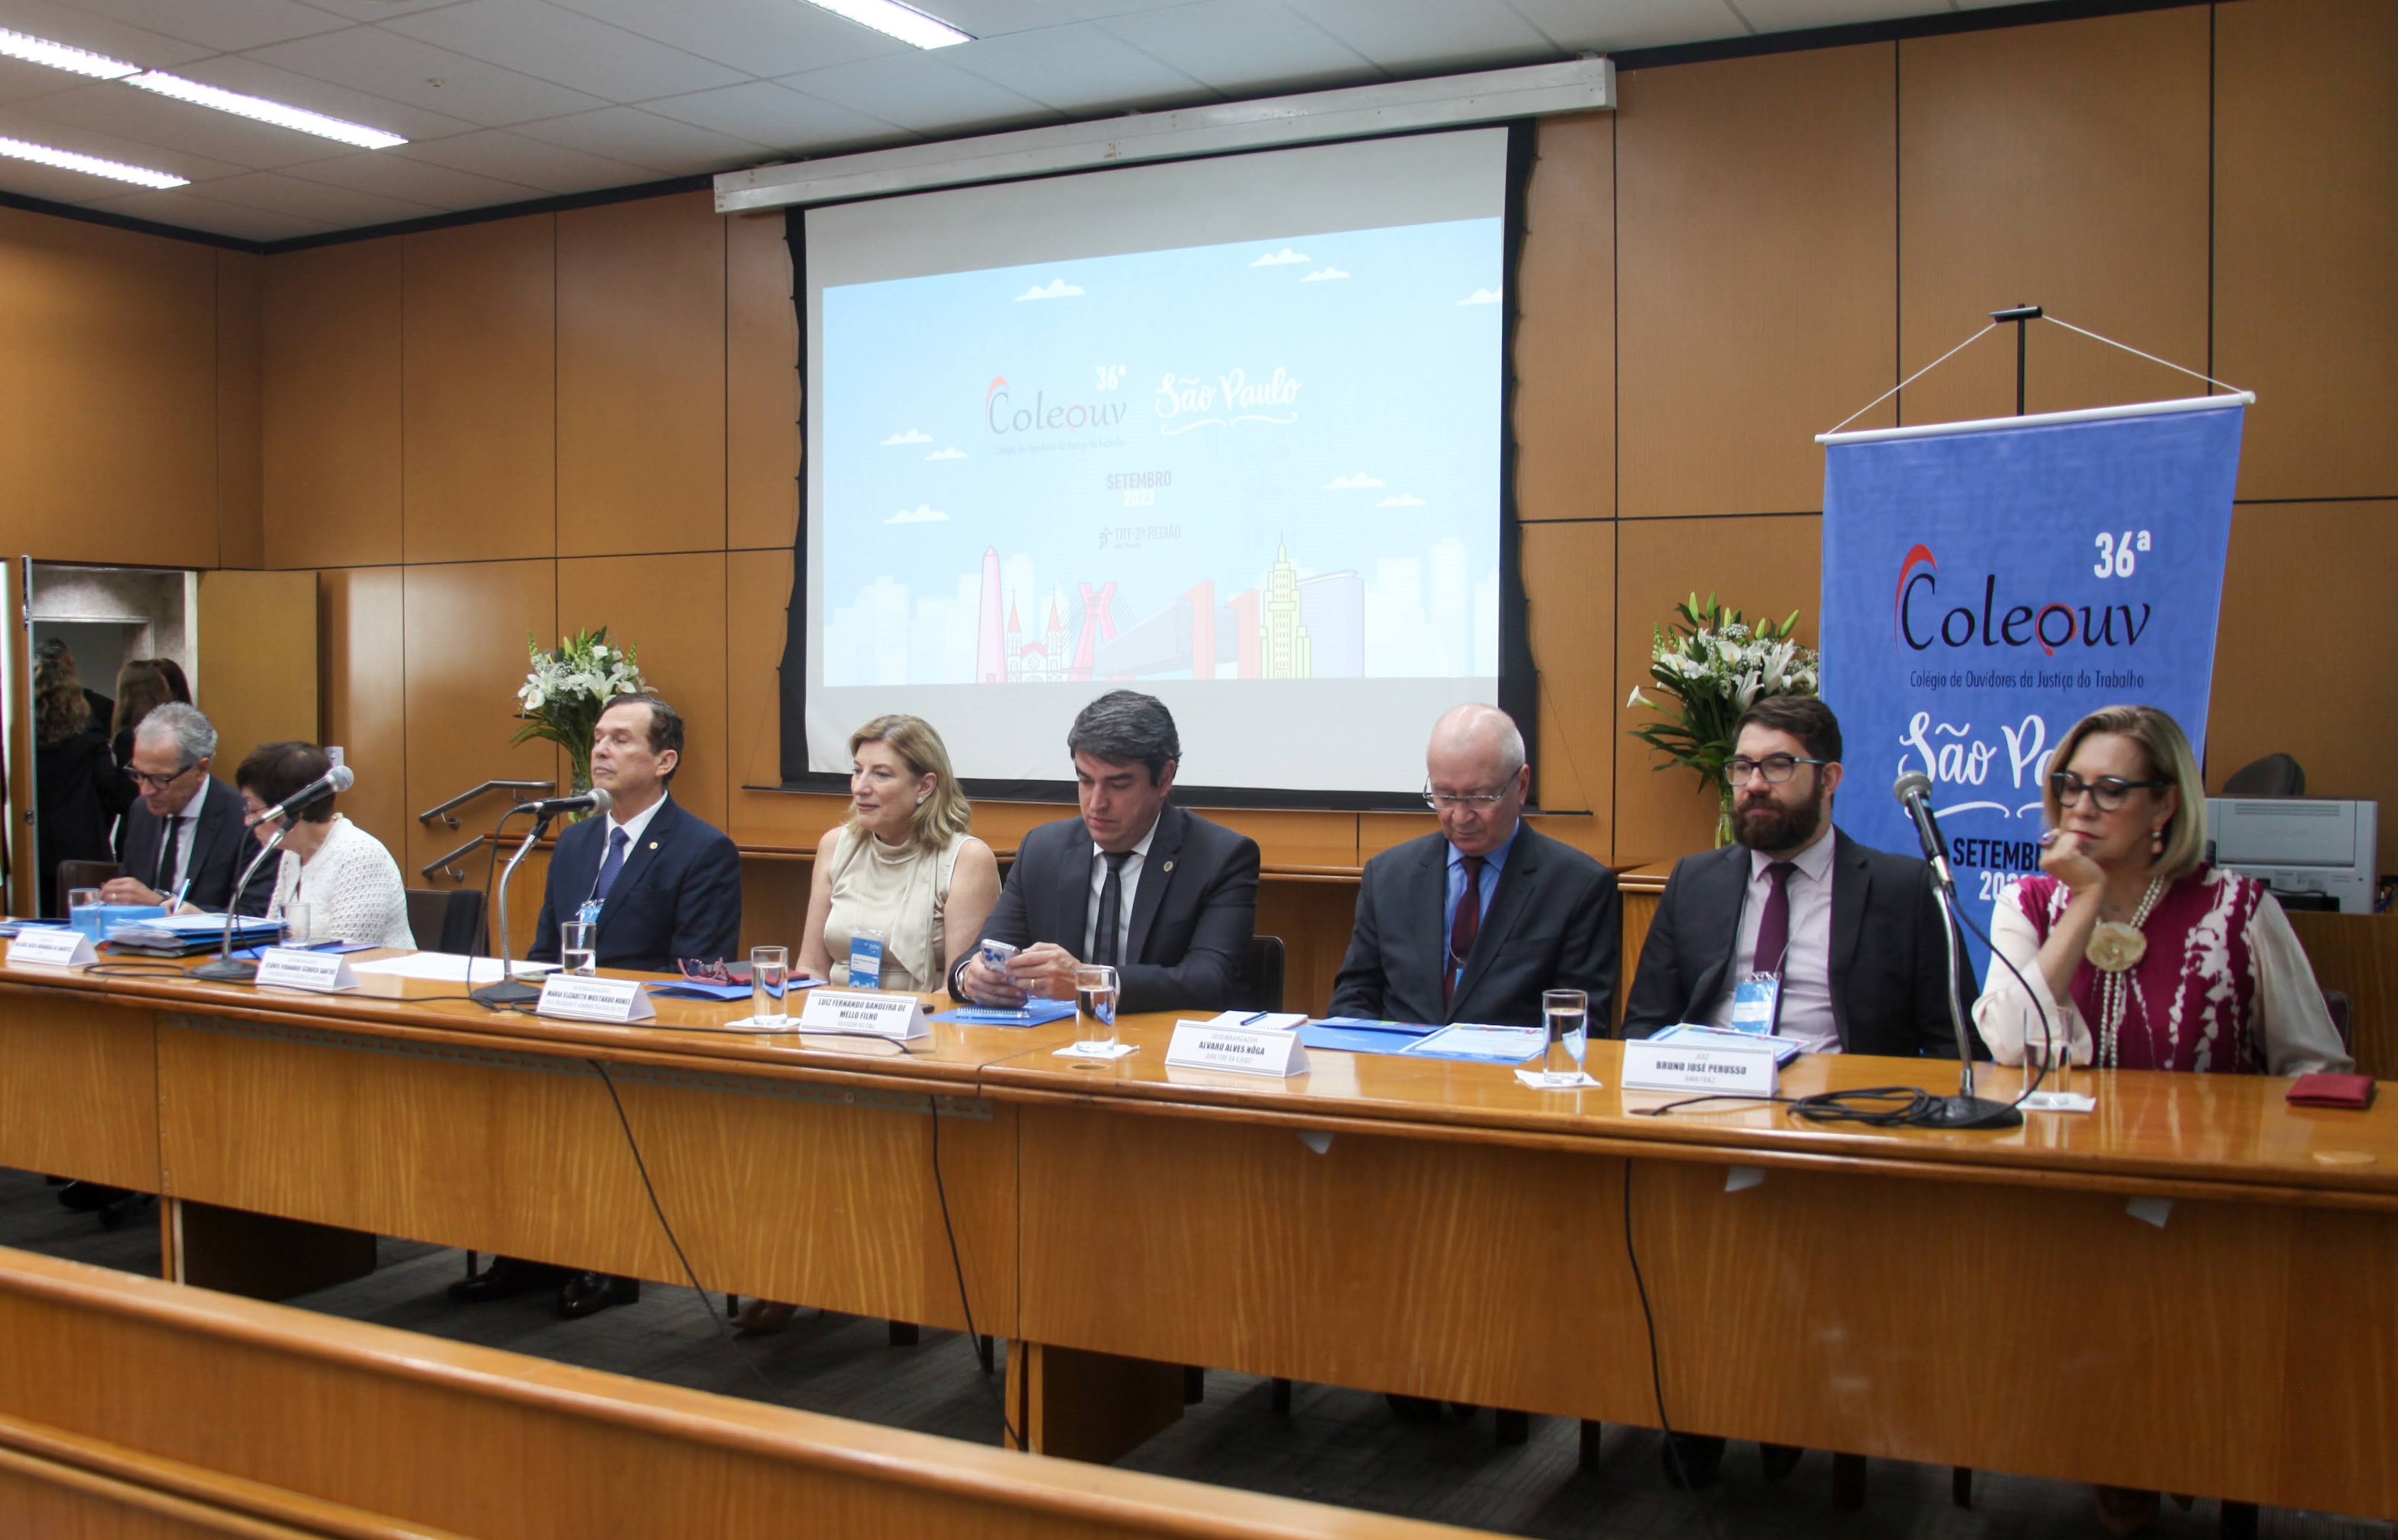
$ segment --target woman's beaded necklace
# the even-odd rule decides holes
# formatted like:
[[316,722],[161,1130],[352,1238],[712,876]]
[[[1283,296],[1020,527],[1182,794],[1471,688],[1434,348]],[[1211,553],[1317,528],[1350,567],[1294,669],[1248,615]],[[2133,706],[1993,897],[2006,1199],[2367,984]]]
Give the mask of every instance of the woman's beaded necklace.
[[[2105,1068],[2119,1068],[2119,1038],[2133,985],[2129,976],[2145,954],[2145,937],[2141,929],[2168,886],[2162,877],[2152,877],[2129,922],[2104,922],[2094,934],[2086,955],[2101,971],[2099,993],[2100,1038],[2100,1062]],[[2102,939],[2118,943],[2112,949],[2101,946]],[[2134,944],[2122,944],[2127,938]]]

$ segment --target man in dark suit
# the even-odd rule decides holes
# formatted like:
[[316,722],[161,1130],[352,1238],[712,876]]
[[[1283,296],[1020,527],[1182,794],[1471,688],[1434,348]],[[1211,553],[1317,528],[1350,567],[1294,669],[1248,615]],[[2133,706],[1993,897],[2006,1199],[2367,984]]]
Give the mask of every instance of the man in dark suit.
[[[1641,953],[1623,1026],[1625,1038],[1644,1037],[1680,1022],[1730,1027],[1740,1010],[1745,1027],[1797,1040],[1810,1051],[1955,1057],[1947,940],[1925,862],[1861,846],[1833,826],[1830,803],[1842,777],[1842,742],[1836,716],[1819,699],[1781,696],[1759,702],[1740,717],[1727,776],[1734,789],[1733,846],[1679,860],[1671,875]],[[1706,1486],[1718,1479],[1725,1440],[1708,1435],[1678,1434],[1662,1448],[1667,1477],[1680,1486]],[[1803,1453],[1790,1446],[1762,1445],[1760,1453],[1770,1480],[1786,1475]]]
[[[572,825],[559,837],[548,870],[544,901],[529,961],[559,961],[561,923],[580,918],[597,921],[597,965],[636,971],[671,972],[681,959],[721,961],[736,953],[743,910],[738,850],[726,835],[679,807],[668,795],[685,739],[682,719],[666,701],[647,693],[622,696],[610,703],[597,720],[592,755],[592,783],[613,797],[608,814]],[[559,1315],[573,1319],[640,1299],[640,1281],[498,1257],[486,1271],[450,1286],[451,1297],[470,1304],[503,1299],[557,1281]]]
[[277,870],[275,861],[263,862],[236,900],[233,890],[243,866],[258,855],[259,848],[249,833],[239,795],[209,774],[218,734],[206,716],[192,705],[170,703],[152,710],[137,730],[128,773],[141,796],[128,813],[122,875],[103,884],[103,901],[113,904],[168,904],[181,891],[183,909],[223,911],[229,904],[245,916],[263,916],[271,901]]
[[965,949],[948,975],[950,993],[989,1005],[1018,1005],[1029,996],[1071,999],[1075,968],[1084,962],[1115,966],[1125,1011],[1226,1008],[1237,999],[1245,955],[1253,931],[1260,851],[1254,840],[1168,803],[1180,751],[1171,713],[1155,698],[1121,690],[1103,696],[1079,713],[1067,740],[1076,771],[1081,816],[1042,825],[1028,833],[981,937],[1018,946],[1004,973],[988,967],[977,947]]
[[1621,945],[1620,901],[1614,876],[1587,855],[1533,830],[1520,816],[1530,781],[1521,734],[1508,716],[1490,705],[1455,707],[1436,724],[1427,754],[1427,801],[1439,815],[1441,829],[1376,855],[1364,868],[1351,944],[1336,980],[1330,1014],[1432,1024],[1540,1024],[1543,991],[1569,987],[1586,991],[1591,1021],[1602,1031],[1612,1019]]

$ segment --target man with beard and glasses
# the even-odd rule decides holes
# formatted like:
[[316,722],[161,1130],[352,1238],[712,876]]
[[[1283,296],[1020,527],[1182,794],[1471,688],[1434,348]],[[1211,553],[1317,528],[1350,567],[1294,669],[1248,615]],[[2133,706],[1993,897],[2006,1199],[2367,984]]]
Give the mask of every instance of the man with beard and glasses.
[[[1796,1041],[1807,1051],[1955,1057],[1947,941],[1926,863],[1859,845],[1834,827],[1831,800],[1842,779],[1840,730],[1833,712],[1814,697],[1779,697],[1760,701],[1739,718],[1727,776],[1734,791],[1733,846],[1679,860],[1660,900],[1628,997],[1623,1036],[1639,1038],[1677,1024],[1741,1026]],[[1723,1454],[1722,1439],[1680,1433],[1662,1450],[1669,1480],[1694,1487],[1713,1484]],[[1803,1452],[1785,1445],[1760,1446],[1768,1479],[1787,1475]]]

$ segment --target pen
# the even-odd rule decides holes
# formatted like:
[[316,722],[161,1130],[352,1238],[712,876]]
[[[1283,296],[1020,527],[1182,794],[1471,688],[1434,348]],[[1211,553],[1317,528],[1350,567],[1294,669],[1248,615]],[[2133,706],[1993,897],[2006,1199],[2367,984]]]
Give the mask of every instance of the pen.
[[1246,1026],[1263,1020],[1273,1012],[1261,1011],[1243,1018],[1238,1024]]
[[191,878],[187,876],[177,887],[168,902],[167,911],[170,916],[180,910],[191,883]]

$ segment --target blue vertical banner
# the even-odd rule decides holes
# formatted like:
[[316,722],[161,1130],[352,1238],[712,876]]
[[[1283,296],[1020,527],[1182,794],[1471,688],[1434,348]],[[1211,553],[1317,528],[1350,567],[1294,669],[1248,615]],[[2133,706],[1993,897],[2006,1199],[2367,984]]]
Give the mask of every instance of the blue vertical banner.
[[1909,770],[1929,776],[1963,909],[1986,928],[1991,901],[2015,875],[2038,869],[2042,783],[2058,739],[2090,710],[2115,703],[2146,703],[2171,713],[2203,754],[2245,395],[2122,408],[1827,435],[1821,617],[1822,693],[1842,721],[1848,781],[1839,811],[1842,827],[1866,845],[1911,852],[1920,841],[1889,788]]

